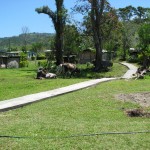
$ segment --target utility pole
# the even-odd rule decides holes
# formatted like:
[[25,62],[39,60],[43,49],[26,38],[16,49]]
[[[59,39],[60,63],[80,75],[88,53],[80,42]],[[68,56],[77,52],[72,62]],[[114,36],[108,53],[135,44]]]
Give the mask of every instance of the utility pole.
[[9,37],[9,48],[8,50],[10,53],[11,49],[11,41]]

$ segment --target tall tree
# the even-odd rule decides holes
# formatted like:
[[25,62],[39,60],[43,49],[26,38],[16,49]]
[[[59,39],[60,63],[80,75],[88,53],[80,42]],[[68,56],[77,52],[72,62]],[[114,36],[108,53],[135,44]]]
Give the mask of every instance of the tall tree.
[[102,17],[105,5],[106,0],[89,0],[89,1],[91,5],[91,15],[92,29],[94,42],[96,51],[95,66],[95,71],[99,71],[102,67],[102,46],[103,42],[102,31],[100,27],[101,27],[102,21]]
[[119,8],[118,11],[118,15],[122,21],[130,21],[131,19],[135,14],[136,8],[131,6],[130,4],[129,6],[128,6],[124,8]]
[[102,57],[103,41],[103,35],[102,26],[104,22],[103,21],[103,14],[106,9],[110,8],[108,3],[107,0],[79,0],[84,3],[83,4],[83,5],[79,7],[78,5],[76,8],[76,10],[83,13],[88,11],[90,15],[91,23],[92,34],[95,48],[96,49],[95,66],[95,71],[97,71],[101,70],[103,66],[102,63]]
[[29,30],[29,28],[25,26],[23,28],[22,26],[22,31],[23,45],[22,50],[25,52],[27,52],[27,42]]
[[76,27],[77,26],[71,25],[67,25],[65,26],[64,43],[64,51],[65,55],[76,54],[78,54],[79,48],[81,47],[79,47],[81,42],[81,38],[79,33]]
[[33,43],[31,46],[32,51],[36,54],[36,58],[39,52],[40,53],[42,49],[43,45],[44,44],[40,43],[36,42],[38,43]]
[[150,8],[144,8],[139,6],[139,7],[136,8],[135,13],[136,16],[135,21],[137,23],[142,23],[148,20],[148,14],[150,10]]
[[141,48],[142,62],[144,67],[146,68],[150,66],[150,24],[143,24],[140,28],[138,33],[140,41],[139,44],[140,50]]
[[[116,13],[116,10],[112,9],[108,11],[104,11],[103,14],[102,19],[101,19],[103,23],[100,28],[102,32],[103,42],[103,48],[106,48],[108,50],[114,51],[118,48],[119,36],[120,34],[119,33],[121,29],[122,26],[118,19],[118,17]],[[88,35],[92,35],[92,28],[91,23],[90,14],[89,12],[88,16],[85,16],[83,22],[84,30],[84,34]]]
[[64,32],[64,28],[66,20],[66,11],[63,4],[64,0],[55,0],[56,6],[56,10],[55,12],[51,10],[48,6],[44,6],[40,8],[36,8],[36,12],[41,13],[47,14],[52,20],[52,22],[53,22],[56,33],[55,41],[56,57],[56,65],[58,65],[62,63],[63,63],[63,48]]
[[122,58],[124,60],[126,60],[127,56],[128,49],[130,48],[131,43],[131,39],[132,37],[135,33],[135,31],[133,27],[136,27],[132,25],[134,25],[134,23],[132,23],[132,19],[134,18],[135,14],[136,8],[135,8],[130,5],[131,6],[128,6],[124,8],[120,8],[117,10],[120,21],[121,19],[122,27],[121,33],[122,35],[122,51],[123,49]]

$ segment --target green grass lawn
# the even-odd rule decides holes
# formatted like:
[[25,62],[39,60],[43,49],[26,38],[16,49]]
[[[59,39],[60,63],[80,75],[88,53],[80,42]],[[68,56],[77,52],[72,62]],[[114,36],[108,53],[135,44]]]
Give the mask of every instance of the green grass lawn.
[[[92,135],[92,134],[106,132],[137,132],[150,130],[150,122],[149,118],[141,117],[127,117],[123,110],[134,108],[139,108],[140,105],[128,102],[123,102],[115,99],[115,95],[121,93],[125,93],[150,92],[150,82],[149,78],[142,80],[130,80],[132,81],[119,80],[102,83],[98,85],[67,94],[48,99],[43,101],[31,104],[18,109],[0,113],[0,136],[20,136],[26,138],[0,138],[0,150],[10,149],[13,150],[26,150],[30,149],[45,150],[53,149],[70,150],[84,150],[91,149],[95,150],[99,149],[124,150],[148,150],[150,147],[150,133],[132,134],[109,134],[92,136]],[[20,70],[9,70],[14,72],[15,79],[20,79],[19,82],[14,81],[6,70],[0,70],[2,73],[7,72],[5,77],[3,77],[2,84],[5,81],[8,85],[4,88],[7,92],[1,96],[2,101],[6,97],[14,97],[8,92],[14,91],[19,97],[21,89],[21,85],[23,86],[24,94],[46,90],[57,87],[82,81],[88,79],[61,79],[61,78],[54,80],[34,80],[33,78],[36,73],[32,70],[27,73],[27,71],[22,71]],[[26,76],[28,83],[24,82]],[[85,135],[85,134],[90,136],[77,136],[80,135]],[[20,88],[14,88],[19,85],[20,85]],[[53,84],[57,82],[57,86]],[[77,137],[70,137],[74,135]],[[12,86],[13,83],[16,86]],[[146,109],[150,111],[150,108]],[[30,87],[30,82],[32,87]]]
[[69,85],[87,80],[93,76],[93,78],[110,77],[120,76],[124,73],[126,72],[127,68],[119,64],[115,63],[111,71],[104,73],[93,73],[89,70],[83,70],[81,74],[84,76],[82,78],[81,76],[78,78],[73,78],[69,79],[69,78],[64,79],[62,78],[52,79],[40,80],[34,79],[36,76],[36,72],[37,68],[34,64],[34,62],[31,62],[28,68],[12,69],[0,69],[0,101],[8,99],[35,93],[49,90],[57,88],[62,87]]
[[[131,150],[135,149],[142,150],[148,150],[150,146],[150,133],[134,134],[130,135],[126,134],[103,135],[91,136],[81,136],[77,137],[63,138],[63,137],[75,135],[91,134],[105,132],[136,132],[150,130],[150,122],[149,118],[141,118],[139,117],[135,118],[131,118],[125,115],[124,109],[136,108],[140,106],[139,105],[127,102],[119,101],[115,99],[115,94],[122,93],[133,93],[149,91],[150,87],[150,80],[139,80],[127,81],[121,80],[108,82],[100,84],[96,86],[53,98],[49,99],[36,103],[14,110],[6,112],[0,113],[0,120],[1,118],[0,127],[0,135],[17,136],[24,136],[29,138],[18,139],[4,138],[0,138],[0,149],[17,149],[21,150],[32,149],[62,149],[66,150],[75,149],[111,149],[118,150],[122,149],[126,150],[127,149]],[[49,139],[54,136],[56,138]]]

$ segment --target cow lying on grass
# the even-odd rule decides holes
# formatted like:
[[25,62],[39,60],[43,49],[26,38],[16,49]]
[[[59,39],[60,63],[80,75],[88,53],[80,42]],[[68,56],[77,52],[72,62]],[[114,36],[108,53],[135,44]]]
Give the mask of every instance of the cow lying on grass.
[[143,79],[144,78],[144,74],[145,76],[149,71],[150,73],[150,70],[144,67],[140,67],[136,70],[138,71],[134,74],[133,75],[134,78],[137,79]]
[[48,69],[39,68],[37,72],[37,76],[36,79],[45,79],[43,78],[48,79],[57,78],[57,75],[53,73],[50,73],[46,70]]
[[1,64],[0,67],[1,68],[6,68],[6,65],[5,64]]
[[64,64],[60,64],[57,68],[57,75],[69,76],[70,77],[73,75],[77,74],[75,73],[80,73],[80,69],[77,68],[75,64],[67,63],[62,63]]

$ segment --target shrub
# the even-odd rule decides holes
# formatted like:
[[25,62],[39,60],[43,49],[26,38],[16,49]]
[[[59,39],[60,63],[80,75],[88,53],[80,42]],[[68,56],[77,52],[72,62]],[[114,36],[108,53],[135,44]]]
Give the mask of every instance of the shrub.
[[35,56],[32,56],[31,59],[32,61],[35,60]]
[[23,52],[21,53],[20,62],[20,67],[28,67],[28,65],[27,54]]
[[25,61],[20,61],[20,67],[28,67],[28,63],[29,64],[27,60]]
[[47,65],[47,61],[45,60],[39,60],[38,63],[39,68],[41,66],[42,67],[46,67]]
[[37,60],[42,60],[46,59],[45,55],[38,55],[37,58]]
[[138,56],[129,56],[128,61],[128,62],[133,63],[138,63],[139,61],[139,60]]

